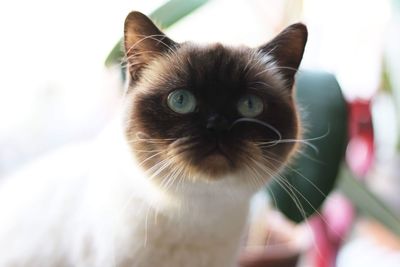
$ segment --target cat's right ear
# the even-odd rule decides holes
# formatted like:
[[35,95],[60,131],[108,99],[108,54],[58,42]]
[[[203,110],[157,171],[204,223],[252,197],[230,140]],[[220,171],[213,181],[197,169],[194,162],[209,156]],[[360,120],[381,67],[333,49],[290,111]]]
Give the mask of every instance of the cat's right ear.
[[271,56],[275,60],[286,83],[286,86],[290,89],[293,87],[294,77],[301,62],[307,40],[308,35],[307,28],[304,24],[300,23],[296,23],[291,25],[285,29],[272,40],[260,48],[264,53]]
[[133,10],[126,18],[124,28],[124,42],[125,54],[127,62],[127,67],[132,80],[137,80],[140,76],[141,70],[152,60],[159,55],[175,48],[177,44],[166,36],[148,17],[141,13]]

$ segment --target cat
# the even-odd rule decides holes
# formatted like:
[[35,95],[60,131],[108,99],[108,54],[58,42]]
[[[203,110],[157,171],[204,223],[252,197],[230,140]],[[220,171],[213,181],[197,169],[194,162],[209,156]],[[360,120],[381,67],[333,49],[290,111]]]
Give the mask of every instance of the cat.
[[301,23],[291,25],[269,42],[257,48],[227,46],[219,43],[200,45],[190,42],[176,43],[155,26],[149,18],[138,12],[132,12],[125,18],[124,43],[129,80],[119,116],[95,141],[70,147],[43,158],[2,181],[0,188],[0,267],[68,267],[72,266],[103,267],[231,267],[236,265],[251,197],[267,183],[293,156],[297,149],[296,143],[279,141],[299,138],[301,134],[298,111],[294,101],[294,89],[295,75],[301,61],[307,39],[307,28]]

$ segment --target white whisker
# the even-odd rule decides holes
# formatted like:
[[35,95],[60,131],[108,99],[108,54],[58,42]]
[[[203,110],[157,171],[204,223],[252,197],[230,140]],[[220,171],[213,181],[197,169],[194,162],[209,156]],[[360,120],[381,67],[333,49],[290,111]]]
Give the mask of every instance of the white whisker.
[[236,120],[231,124],[231,125],[229,129],[230,130],[239,123],[244,122],[248,122],[253,123],[264,126],[265,127],[271,130],[277,135],[279,140],[282,140],[282,136],[280,132],[273,126],[263,121],[253,118],[240,118]]

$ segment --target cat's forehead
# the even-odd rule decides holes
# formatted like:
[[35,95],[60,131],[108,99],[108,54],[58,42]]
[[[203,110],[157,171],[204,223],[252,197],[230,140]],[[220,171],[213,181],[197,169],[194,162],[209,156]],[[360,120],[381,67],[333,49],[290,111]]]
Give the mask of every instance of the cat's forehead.
[[153,66],[150,70],[158,75],[155,79],[167,85],[165,89],[172,89],[169,87],[183,87],[191,89],[195,91],[203,91],[207,89],[211,92],[226,90],[230,92],[239,92],[251,87],[255,89],[259,88],[261,83],[265,89],[265,84],[271,88],[280,87],[280,78],[279,74],[276,70],[274,59],[268,55],[247,47],[232,47],[219,44],[201,45],[189,43],[184,43],[177,49],[161,59],[154,62]]
[[252,58],[253,54],[254,54],[252,50],[246,47],[231,47],[223,45],[219,43],[205,45],[201,45],[189,43],[185,43],[178,49],[177,53],[178,57],[182,57],[187,59],[189,64],[194,66],[198,68],[204,72],[213,70],[224,71],[239,71],[248,60]]
[[257,79],[257,76],[269,66],[272,67],[273,63],[273,59],[267,55],[259,53],[255,50],[244,46],[242,47],[231,47],[216,43],[217,44],[204,45],[184,44],[176,53],[177,59],[183,62],[186,58],[186,69],[192,77],[197,77],[202,81],[207,80],[219,82],[226,81],[231,81],[235,82],[246,81]]

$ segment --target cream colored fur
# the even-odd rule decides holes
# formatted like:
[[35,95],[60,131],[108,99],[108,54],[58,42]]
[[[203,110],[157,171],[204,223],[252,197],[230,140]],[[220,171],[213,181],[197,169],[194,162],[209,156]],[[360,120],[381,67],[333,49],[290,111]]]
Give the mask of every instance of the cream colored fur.
[[122,135],[114,134],[123,132],[114,124],[94,142],[67,148],[36,162],[2,181],[0,188],[0,267],[129,267],[231,267],[235,265],[241,238],[245,226],[249,199],[254,192],[242,182],[247,177],[229,177],[213,182],[185,182],[179,185],[172,185],[168,191],[161,190],[152,183],[136,164]]

